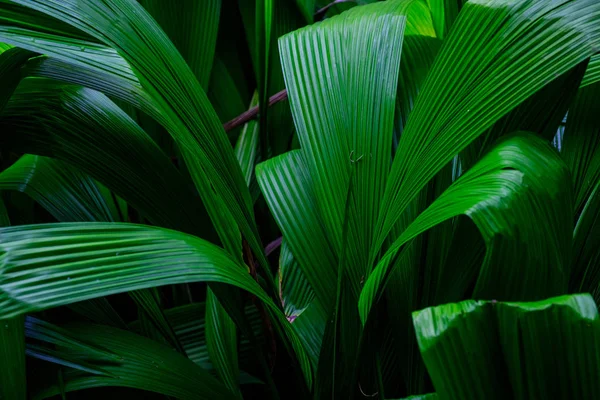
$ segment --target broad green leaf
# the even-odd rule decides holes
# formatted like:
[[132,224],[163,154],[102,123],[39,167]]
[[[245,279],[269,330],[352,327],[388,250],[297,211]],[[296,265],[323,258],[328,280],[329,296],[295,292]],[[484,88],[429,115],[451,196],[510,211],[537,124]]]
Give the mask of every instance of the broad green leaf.
[[[257,121],[249,121],[244,125],[235,145],[234,150],[239,163],[247,185],[250,186],[254,178],[254,169],[258,158],[259,144],[259,126]],[[250,104],[250,108],[258,105],[258,96],[256,92]]]
[[0,174],[0,190],[14,190],[26,193],[54,216],[58,220],[62,222],[83,221],[120,221],[117,206],[112,199],[107,199],[96,182],[87,175],[65,162],[46,157],[30,155],[24,155],[16,162]]
[[258,64],[258,48],[257,39],[258,37],[256,25],[257,15],[256,17],[257,5],[258,5],[257,0],[237,0],[237,2],[245,33],[245,39],[250,53],[255,77],[257,76],[259,67]]
[[383,244],[402,213],[427,182],[458,153],[501,117],[556,77],[593,55],[600,44],[600,25],[596,24],[600,11],[600,3],[593,0],[548,2],[505,0],[478,0],[465,3],[424,84],[400,141],[387,184],[376,228],[377,236],[371,244],[370,263],[375,261]]
[[[111,197],[111,193],[88,176],[65,162],[46,157],[25,155],[0,174],[0,190],[14,190],[24,192],[43,207],[59,221],[63,222],[78,221],[122,221],[118,208],[116,196]],[[120,317],[104,297],[84,302],[70,305],[71,309],[91,320],[118,327],[126,326]]]
[[[42,12],[78,28],[113,48],[130,64],[143,87],[157,105],[169,123],[168,130],[182,150],[187,166],[203,200],[209,196],[214,197],[211,202],[222,202],[236,222],[258,258],[269,283],[274,284],[264,256],[254,221],[251,199],[226,135],[206,95],[191,70],[170,40],[140,4],[133,0],[70,0],[58,2],[54,0],[37,0],[33,1],[15,0],[14,2]],[[215,207],[207,206],[212,218],[218,223],[219,216],[215,214]],[[212,184],[213,191],[201,190]]]
[[10,400],[23,400],[27,398],[27,392],[25,362],[25,348],[24,325],[24,319],[22,315],[5,320],[0,327],[0,357],[3,367],[3,372],[0,378],[0,398]]
[[122,77],[113,72],[97,71],[94,66],[90,68],[62,61],[58,58],[40,56],[30,60],[24,67],[21,73],[25,76],[48,78],[64,82],[83,86],[103,93],[115,100],[121,101],[143,112],[163,125],[167,124],[161,112],[141,87],[134,75]]
[[[371,352],[381,351],[384,366],[389,365],[385,372],[391,382],[399,386],[397,394],[409,394],[422,393],[430,389],[425,368],[420,356],[410,318],[412,311],[429,305],[461,300],[465,295],[466,289],[471,283],[475,272],[481,264],[485,247],[477,229],[471,221],[450,219],[419,235],[406,246],[401,257],[394,261],[383,295],[385,301],[381,301],[378,307],[380,311],[373,316],[382,322],[377,324],[380,330],[388,324],[393,336],[394,361],[387,361],[388,349],[382,347],[383,339],[373,339],[365,345],[375,347]],[[422,190],[405,212],[396,229],[398,236],[414,218],[425,210],[452,182],[452,165],[447,165]],[[440,271],[454,271],[446,273],[454,279],[445,281],[438,278]],[[386,396],[391,389],[386,385]],[[406,281],[415,282],[407,286]]]
[[[227,389],[206,371],[188,359],[169,348],[151,340],[127,331],[95,324],[75,324],[59,327],[28,317],[27,336],[35,338],[50,345],[57,346],[53,357],[78,360],[85,360],[86,364],[97,367],[102,374],[84,370],[67,372],[64,388],[66,392],[97,387],[111,387],[118,386],[136,388],[182,399],[232,399],[236,398]],[[44,398],[59,394],[58,387],[40,388],[33,398]]]
[[597,268],[600,263],[600,247],[598,241],[600,234],[600,182],[598,182],[584,206],[575,226],[573,242],[573,268],[571,277],[570,288],[571,291],[578,291],[587,290],[592,293],[595,300],[600,304],[600,269]]
[[[342,229],[352,163],[357,162],[352,205],[349,212],[348,272],[353,291],[357,292],[360,280],[366,271],[368,247],[391,159],[393,119],[403,35],[406,23],[405,8],[398,2],[392,1],[353,9],[343,14],[289,34],[281,38],[279,42],[284,73],[297,132],[315,192],[316,204],[322,216],[322,222],[336,254],[340,257],[342,246]],[[298,253],[292,246],[292,253]]]
[[21,72],[23,76],[35,76],[51,78],[70,83],[78,84],[96,90],[123,101],[144,112],[163,125],[168,127],[170,123],[154,101],[142,87],[137,77],[127,62],[114,50],[104,45],[82,39],[67,39],[61,36],[36,30],[30,30],[0,25],[0,39],[13,44],[21,48],[47,55],[47,57],[34,57],[25,66]]
[[[0,242],[3,251],[0,262],[0,320],[27,313],[107,295],[170,284],[201,281],[229,284],[248,291],[264,303],[277,329],[288,338],[309,386],[311,382],[310,363],[298,338],[277,306],[266,293],[248,273],[246,268],[220,248],[203,240],[183,233],[159,228],[130,224],[104,223],[67,223],[33,225],[0,229]],[[23,275],[31,278],[22,279]]]
[[[192,303],[181,306],[164,310],[165,316],[174,330],[187,355],[191,360],[205,369],[213,369],[208,352],[206,337],[205,303]],[[250,342],[248,338],[242,337],[239,343],[239,359],[241,364],[248,368],[255,365],[254,353]],[[255,306],[251,305],[244,308],[245,316],[259,340],[263,340],[261,331],[262,327],[262,320]],[[135,321],[128,326],[134,331],[140,331],[140,321]]]
[[307,352],[313,367],[316,371],[318,364],[327,320],[329,316],[320,303],[315,298],[311,303],[298,317],[293,320],[292,327],[297,333]]
[[170,2],[166,2],[162,0],[142,0],[141,3],[168,36],[185,60],[203,88],[207,89],[215,51],[221,6],[221,0],[206,0],[202,1],[192,0],[178,1],[176,6]]
[[283,233],[290,248],[310,285],[313,289],[317,298],[326,310],[331,310],[335,301],[337,258],[332,249],[326,233],[322,226],[313,185],[301,151],[292,151],[259,164],[256,168],[256,176],[262,192],[274,217]]
[[600,130],[600,101],[598,97],[600,93],[600,83],[596,82],[580,88],[576,98],[569,111],[565,128],[562,136],[561,155],[569,167],[571,173],[573,190],[575,201],[574,207],[575,225],[573,244],[573,258],[570,290],[577,292],[581,291],[590,292],[597,298],[600,285],[600,270],[597,266],[600,255],[600,245],[599,238],[600,226],[598,218],[600,197],[600,141],[598,137]]
[[457,17],[459,10],[459,0],[426,0],[429,7],[430,8],[437,37],[443,39],[446,37],[454,21]]
[[580,89],[569,110],[562,143],[561,154],[571,172],[573,183],[575,206],[574,213],[579,214],[594,188],[596,184],[600,179],[600,140],[599,136],[600,130],[600,83],[595,83]]
[[462,170],[467,170],[484,155],[488,152],[498,138],[516,131],[527,131],[534,132],[543,138],[550,140],[554,138],[563,121],[568,110],[577,94],[581,80],[586,69],[587,59],[567,72],[558,77],[539,90],[499,120],[474,141],[459,155]]
[[[272,0],[271,40],[269,45],[270,53],[267,61],[269,66],[268,72],[266,94],[270,96],[276,94],[285,88],[280,58],[281,52],[277,45],[277,39],[283,35],[293,31],[305,25],[305,19],[293,1],[281,0]],[[267,132],[263,126],[261,134],[261,151],[272,156],[280,154],[288,150],[291,140],[294,127],[289,105],[285,100],[268,107],[267,124]],[[256,28],[256,8],[251,5],[252,0],[238,0],[249,48],[253,58],[253,63],[257,81],[261,81],[258,75],[260,71],[257,60],[261,44],[255,40],[260,30]],[[267,149],[271,153],[266,153]],[[263,155],[263,159],[268,158]]]
[[314,293],[303,272],[298,263],[295,259],[284,237],[281,247],[279,262],[279,289],[280,297],[286,317],[292,322],[306,310],[314,300]]
[[[486,255],[473,290],[473,296],[479,298],[528,301],[566,292],[569,275],[572,229],[572,195],[563,188],[569,187],[569,174],[565,164],[554,150],[543,140],[531,135],[517,134],[504,139],[487,155],[460,178],[408,227],[390,247],[364,286],[359,304],[361,319],[365,322],[374,301],[379,297],[395,257],[402,257],[402,253],[398,253],[402,246],[421,233],[450,218],[463,214],[467,215],[477,226],[486,244]],[[457,283],[466,284],[455,271],[438,271],[437,281],[446,282],[445,288],[450,288]],[[406,285],[412,285],[417,276],[410,271],[405,271]],[[524,268],[506,268],[506,265],[520,265]]]
[[269,94],[268,92],[270,75],[272,31],[274,8],[274,3],[278,0],[256,0],[255,15],[256,54],[255,61],[257,87],[259,99],[258,101],[261,108],[261,112],[259,116],[259,126],[262,133],[262,139],[260,142],[261,152],[265,158],[268,153],[269,146],[268,127],[268,104]]
[[0,112],[2,111],[18,85],[20,81],[20,69],[33,54],[31,52],[17,48],[12,48],[5,51],[0,54],[0,76],[2,80],[2,83],[0,87]]
[[[0,174],[0,189],[22,191],[26,193],[47,210],[60,222],[77,222],[92,221],[105,222],[124,221],[119,213],[115,197],[111,198],[109,193],[92,179],[67,163],[50,158],[37,156],[25,155],[9,168]],[[129,294],[137,305],[143,309],[148,315],[150,320],[163,336],[175,347],[182,351],[180,346],[151,292],[145,291],[134,291]],[[76,310],[89,318],[109,322],[109,325],[120,327],[123,323],[119,316],[105,299],[94,299],[88,304],[74,305]]]
[[416,34],[411,30],[409,24],[409,28],[405,35],[403,42],[395,112],[395,130],[393,140],[393,149],[396,150],[401,135],[416,101],[417,96],[421,89],[428,73],[441,46],[441,42],[438,38]]
[[81,302],[70,304],[68,307],[72,310],[83,316],[93,322],[122,329],[126,329],[127,325],[122,318],[108,301],[106,298],[102,297]]
[[[173,327],[178,339],[184,348],[187,357],[204,369],[212,369],[212,365],[210,360],[206,343],[206,335],[205,302],[201,303],[193,303],[166,310],[164,312],[169,322]],[[135,331],[139,331],[140,327],[140,321],[135,321],[128,326]]]
[[63,22],[45,14],[28,8],[28,7],[12,3],[10,0],[2,0],[0,3],[0,24],[5,25],[9,25],[21,28],[39,30],[43,32],[58,34],[70,38],[76,39],[91,40],[90,36],[79,30]]
[[148,322],[150,330],[153,335],[151,338],[156,337],[161,338],[164,342],[183,354],[186,354],[176,335],[172,327],[167,320],[161,307],[157,293],[151,289],[131,291],[128,293],[135,303],[138,308],[138,313],[141,313],[141,319]]
[[115,192],[155,224],[191,232],[198,231],[198,225],[203,222],[202,232],[208,234],[205,214],[193,190],[169,159],[137,124],[110,100],[99,92],[37,79],[27,79],[22,83],[2,114],[0,125],[6,134],[2,136],[2,145],[17,151],[53,157],[71,163]]
[[[229,69],[230,67],[217,55],[215,58],[209,85],[208,94],[210,100],[221,121],[225,123],[233,119],[241,114],[246,110],[248,105],[243,94],[237,84]],[[233,143],[239,135],[239,129],[234,129],[227,134]]]
[[0,359],[2,363],[2,375],[0,378],[0,398],[8,400],[22,400],[27,399],[27,391],[25,363],[25,349],[24,320],[23,316],[17,316],[1,321],[0,330]]
[[[4,251],[2,258],[2,283],[0,287],[3,318],[101,296],[160,285],[198,281],[221,282],[241,286],[271,304],[270,300],[246,272],[246,268],[236,262],[221,249],[201,239],[175,231],[140,225],[116,223],[59,223],[2,228],[0,234]],[[16,279],[24,274],[34,276],[31,280]]]
[[594,300],[587,294],[557,297],[530,303],[505,303],[493,301],[476,301],[472,300],[425,309],[414,313],[413,318],[421,352],[439,399],[514,399],[551,398],[555,399],[594,398],[600,396],[600,385],[594,377],[600,372],[600,353],[597,343],[600,333],[600,321]]
[[[292,1],[280,0],[275,0],[274,4],[269,76],[268,88],[267,93],[271,96],[286,88],[282,69],[281,52],[277,44],[278,38],[288,33],[300,28],[306,24],[305,20]],[[268,139],[272,156],[281,154],[286,151],[290,150],[290,144],[294,135],[294,123],[288,100],[284,100],[269,106],[268,123]]]
[[306,20],[309,24],[313,23],[313,17],[315,10],[316,4],[316,0],[296,0],[296,3],[302,14]]
[[207,348],[210,358],[212,364],[216,370],[221,380],[230,391],[241,398],[238,381],[239,375],[237,340],[236,326],[220,303],[215,295],[209,287],[207,292],[206,303],[206,338]]
[[594,54],[590,59],[588,67],[581,83],[581,87],[584,87],[600,81],[600,54]]

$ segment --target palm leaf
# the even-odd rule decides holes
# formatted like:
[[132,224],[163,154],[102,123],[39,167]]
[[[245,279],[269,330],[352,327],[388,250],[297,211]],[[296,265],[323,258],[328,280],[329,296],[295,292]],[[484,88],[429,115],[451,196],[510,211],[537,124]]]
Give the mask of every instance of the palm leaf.
[[0,55],[0,76],[2,77],[3,81],[2,89],[0,91],[0,111],[2,111],[8,101],[9,100],[20,81],[20,69],[31,56],[33,54],[28,51],[17,48],[12,48],[1,52]]
[[[382,195],[391,155],[391,137],[401,49],[398,43],[404,32],[406,16],[398,2],[390,2],[365,7],[359,7],[318,24],[289,34],[280,39],[283,67],[297,131],[314,187],[318,208],[335,252],[340,256],[342,245],[342,229],[352,161],[359,160],[363,163],[356,168],[353,204],[350,210],[348,258],[350,279],[355,291],[365,271],[365,254],[369,242],[364,240],[372,235],[373,222],[378,212],[378,199]],[[372,29],[375,20],[380,26],[379,30]],[[325,47],[317,43],[329,43]],[[328,74],[318,73],[324,69]],[[309,58],[310,63],[301,62]]]
[[285,240],[281,243],[281,249],[279,261],[279,288],[280,298],[287,318],[292,322],[306,310],[314,300],[314,293],[296,260],[295,260]]
[[195,0],[178,1],[176,8],[171,3],[160,0],[144,0],[140,2],[168,36],[185,60],[203,88],[207,89],[215,51],[221,5],[221,0],[214,0],[199,2]]
[[590,61],[588,67],[581,83],[581,87],[587,86],[597,82],[600,80],[600,54],[596,54],[590,57]]
[[288,338],[309,386],[311,382],[310,364],[298,338],[279,309],[262,288],[249,275],[246,268],[221,249],[201,239],[181,233],[164,229],[131,224],[101,223],[66,223],[15,227],[0,229],[0,240],[4,251],[1,262],[0,295],[0,319],[6,318],[101,296],[170,284],[200,281],[230,284],[248,291],[264,302],[277,327]]
[[[158,393],[182,399],[235,399],[233,395],[209,373],[188,359],[174,351],[153,341],[130,332],[106,326],[91,324],[76,324],[59,327],[28,317],[27,326],[27,336],[36,339],[46,346],[56,346],[56,351],[52,353],[55,360],[48,361],[74,360],[68,364],[78,369],[67,374],[64,387],[65,392],[90,388],[108,386],[118,386],[135,388]],[[45,398],[59,394],[59,387],[41,388],[33,398]],[[75,363],[79,360],[86,360],[85,364],[97,367],[99,371],[91,371],[87,368],[81,368]]]
[[0,190],[14,190],[24,192],[46,209],[58,220],[63,222],[82,221],[120,221],[119,212],[115,203],[96,182],[87,175],[65,162],[43,156],[24,155],[16,162],[0,174]]
[[[570,290],[592,292],[597,299],[600,280],[600,271],[597,267],[600,255],[598,237],[598,225],[600,174],[600,141],[598,137],[600,126],[598,122],[600,83],[593,83],[580,88],[575,100],[570,108],[562,138],[561,155],[569,167],[572,178],[572,184],[575,201],[574,207],[575,225],[573,244],[573,268],[570,284]],[[590,61],[586,75],[592,66]]]
[[[23,316],[17,316],[4,320],[0,327],[0,355],[5,371],[0,377],[0,398],[13,400],[27,399],[27,394],[25,359],[25,347],[24,320]],[[4,203],[0,198],[0,225],[5,226],[10,224]]]
[[271,159],[258,165],[256,169],[256,176],[262,192],[293,254],[298,254],[296,258],[316,296],[327,311],[333,307],[335,296],[337,259],[330,245],[325,231],[322,226],[317,207],[314,189],[301,151],[293,151]]
[[[164,226],[177,228],[184,231],[192,232],[198,229],[194,221],[199,224],[206,221],[193,190],[161,150],[136,123],[104,95],[96,91],[35,79],[24,81],[3,112],[0,126],[12,135],[3,135],[2,142],[11,150],[54,157],[72,164],[99,181],[123,198],[152,222]],[[178,203],[181,207],[171,207]]]
[[[550,2],[499,0],[490,2],[469,2],[465,4],[429,74],[400,141],[385,191],[376,229],[377,235],[371,246],[370,260],[374,261],[382,245],[407,206],[429,180],[460,151],[502,116],[556,77],[593,55],[599,44],[600,30],[595,22],[600,10],[600,4],[594,1],[570,2],[566,1]],[[486,29],[478,29],[484,20],[487,25]],[[451,83],[446,82],[449,75],[453,77]]]
[[[549,145],[542,140],[531,135],[516,135],[505,139],[477,164],[460,178],[406,229],[390,248],[364,286],[359,303],[361,318],[365,321],[386,280],[389,269],[402,246],[414,237],[439,223],[463,213],[471,218],[480,231],[486,243],[487,252],[480,272],[471,270],[470,274],[478,274],[473,295],[480,298],[497,299],[539,299],[565,292],[569,276],[570,254],[572,224],[568,210],[572,207],[571,193],[561,189],[569,185],[569,173],[564,163]],[[455,284],[465,285],[470,282],[461,277],[466,271],[443,271],[438,271],[437,281],[444,282],[444,290],[456,290]],[[417,278],[412,271],[403,271],[407,285]],[[516,264],[527,265],[526,270],[504,268]],[[527,225],[521,221],[530,221]]]
[[[519,399],[542,398],[568,399],[573,398],[594,398],[600,395],[600,384],[592,377],[598,374],[600,366],[600,355],[597,344],[600,327],[600,321],[594,300],[588,294],[557,297],[531,303],[509,303],[468,300],[464,302],[425,309],[414,313],[413,318],[421,352],[439,397],[451,399]],[[547,329],[558,325],[562,329]]]
[[[209,354],[206,337],[206,320],[205,316],[206,304],[204,303],[193,303],[173,308],[165,309],[164,313],[169,323],[173,328],[177,336],[178,340],[182,345],[188,358],[200,366],[204,369],[213,370],[213,366]],[[247,337],[240,337],[238,354],[240,363],[247,370],[252,370],[256,363],[253,346]],[[253,331],[259,342],[264,340],[262,332],[262,321],[256,307],[252,305],[245,306],[244,314]],[[129,324],[129,329],[135,332],[141,331],[141,321],[137,320]]]
[[[251,200],[228,140],[218,119],[205,94],[193,73],[175,47],[158,25],[137,1],[129,0],[77,1],[71,0],[56,7],[55,0],[26,1],[18,0],[14,2],[44,13],[76,27],[115,49],[131,66],[144,88],[171,124],[167,128],[182,150],[188,168],[201,196],[215,197],[211,202],[221,202],[235,220],[257,256],[267,277],[271,275],[264,257],[254,222]],[[215,207],[207,205],[207,209],[218,222],[219,218],[215,213]],[[214,191],[203,190],[210,183]]]
[[208,352],[212,363],[221,379],[227,388],[239,398],[241,399],[241,395],[238,382],[239,374],[236,326],[218,300],[214,293],[208,288],[206,306],[206,340]]

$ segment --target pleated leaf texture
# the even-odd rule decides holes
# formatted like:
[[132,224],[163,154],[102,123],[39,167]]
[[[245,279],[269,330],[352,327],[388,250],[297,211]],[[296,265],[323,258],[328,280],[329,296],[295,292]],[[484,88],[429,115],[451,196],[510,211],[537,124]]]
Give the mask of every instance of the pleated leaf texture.
[[599,398],[598,309],[600,293],[600,1],[587,0],[0,0],[0,366],[0,399],[54,398],[309,399],[506,399]]
[[591,399],[600,396],[600,384],[596,378],[600,372],[600,348],[597,343],[600,333],[600,318],[593,298],[588,293],[556,297],[536,302],[517,303],[473,300],[429,308],[412,314],[420,350],[440,399],[516,399],[549,398],[558,399],[587,398]]

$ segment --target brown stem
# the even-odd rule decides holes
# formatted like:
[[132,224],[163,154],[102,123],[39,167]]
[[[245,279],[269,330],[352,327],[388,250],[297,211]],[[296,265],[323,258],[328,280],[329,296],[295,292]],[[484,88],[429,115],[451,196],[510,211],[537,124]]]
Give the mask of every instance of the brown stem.
[[[259,106],[255,106],[246,111],[223,125],[226,132],[246,123],[247,122],[256,118],[259,112]],[[288,95],[286,89],[284,89],[270,97],[268,102],[268,106],[271,106],[283,100],[287,99]],[[348,2],[354,2],[357,0],[335,0],[314,13],[315,18],[319,18],[323,16],[326,11],[331,7],[337,4]]]
[[337,4],[348,2],[355,2],[355,0],[335,0],[317,11],[314,15],[317,16],[319,16],[323,14],[331,7]]
[[[225,130],[225,131],[229,131],[239,126],[244,124],[249,121],[256,118],[259,112],[259,106],[255,106],[231,120],[223,125]],[[288,90],[284,89],[270,97],[268,102],[268,106],[271,106],[283,100],[287,99],[287,91]]]
[[244,239],[242,241],[242,245],[246,258],[246,260],[250,269],[250,274],[254,280],[258,282],[257,275],[257,270],[255,262],[252,251],[249,246],[248,242]]
[[282,241],[283,238],[281,237],[278,238],[268,244],[265,248],[265,253],[267,257],[281,245]]

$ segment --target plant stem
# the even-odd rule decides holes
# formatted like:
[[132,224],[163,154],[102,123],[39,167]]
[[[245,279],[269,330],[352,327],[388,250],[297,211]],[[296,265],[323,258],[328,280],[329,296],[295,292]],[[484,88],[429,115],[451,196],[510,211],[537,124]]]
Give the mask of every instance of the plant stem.
[[[259,106],[255,106],[231,120],[223,125],[225,130],[225,131],[229,131],[239,126],[244,124],[249,121],[256,118],[259,112]],[[284,89],[270,97],[268,102],[268,106],[271,106],[283,100],[287,99],[287,91],[288,90]]]
[[[256,107],[251,108],[223,125],[226,132],[246,123],[247,122],[254,119],[258,116],[259,112],[259,106],[254,106]],[[268,106],[271,106],[283,100],[287,99],[288,95],[286,89],[284,89],[270,97],[268,102]],[[355,2],[355,0],[335,0],[315,12],[314,16],[317,17],[322,16],[329,8],[337,4],[348,2]]]

